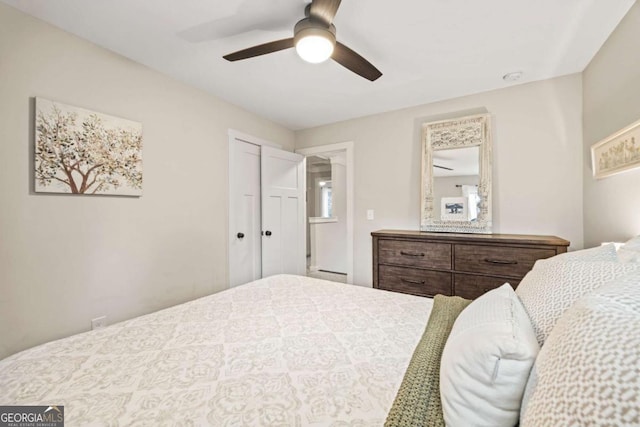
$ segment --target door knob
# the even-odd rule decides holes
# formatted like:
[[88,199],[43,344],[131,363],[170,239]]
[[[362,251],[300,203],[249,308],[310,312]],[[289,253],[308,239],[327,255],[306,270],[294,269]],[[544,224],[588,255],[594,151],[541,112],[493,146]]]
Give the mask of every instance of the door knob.
[[268,230],[265,232],[266,237],[267,236],[271,236],[272,234],[272,232]]
[[245,237],[244,233],[240,232],[238,233],[237,234],[237,238],[240,239],[244,238]]

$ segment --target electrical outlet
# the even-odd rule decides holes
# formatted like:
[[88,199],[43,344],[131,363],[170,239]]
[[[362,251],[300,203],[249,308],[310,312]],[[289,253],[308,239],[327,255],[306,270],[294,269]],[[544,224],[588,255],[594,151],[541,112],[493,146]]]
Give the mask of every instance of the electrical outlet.
[[107,317],[105,316],[100,316],[102,317],[95,318],[91,320],[91,322],[92,330],[104,328],[107,326]]
[[374,210],[370,209],[366,211],[367,220],[374,220]]

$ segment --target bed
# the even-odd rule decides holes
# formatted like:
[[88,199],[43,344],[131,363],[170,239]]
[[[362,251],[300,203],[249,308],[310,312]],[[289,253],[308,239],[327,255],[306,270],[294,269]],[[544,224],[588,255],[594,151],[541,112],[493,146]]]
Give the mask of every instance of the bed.
[[64,405],[66,425],[194,425],[266,425],[379,426],[383,424],[393,402],[412,354],[424,331],[433,303],[431,299],[289,275],[271,277],[111,326],[48,343],[16,354],[0,362],[0,405]]
[[0,361],[0,418],[4,405],[64,405],[66,426],[104,425],[113,426],[175,425],[194,426],[287,426],[384,427],[431,426],[551,427],[570,425],[640,426],[640,235],[626,243],[618,252],[613,244],[539,260],[515,290],[507,283],[471,301],[454,296],[437,295],[433,299],[281,274],[105,328],[41,345]]

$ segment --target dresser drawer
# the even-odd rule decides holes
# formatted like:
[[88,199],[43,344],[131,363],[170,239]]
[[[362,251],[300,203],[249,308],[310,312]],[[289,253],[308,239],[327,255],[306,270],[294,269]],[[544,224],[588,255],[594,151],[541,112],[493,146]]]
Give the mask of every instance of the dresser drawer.
[[386,290],[405,293],[422,296],[432,297],[437,294],[452,295],[452,273],[434,271],[413,269],[411,268],[382,265],[379,268],[379,273],[378,288]]
[[373,287],[393,291],[431,297],[437,294],[458,295],[470,299],[476,298],[488,291],[508,282],[515,288],[537,260],[547,258],[566,252],[569,242],[554,236],[538,236],[534,235],[433,233],[411,230],[381,230],[372,233],[373,241]]
[[553,249],[526,248],[502,246],[498,247],[475,245],[464,245],[460,244],[455,246],[455,259],[454,263],[456,271],[460,271],[521,278],[532,268],[536,260],[555,256],[557,252]]
[[408,266],[426,268],[443,269],[450,270],[452,266],[452,244],[394,240],[379,240],[378,257],[379,264],[391,264]]
[[493,289],[499,287],[508,282],[515,289],[521,280],[515,279],[509,279],[486,276],[477,276],[465,274],[454,274],[454,294],[463,298],[470,299],[474,299]]

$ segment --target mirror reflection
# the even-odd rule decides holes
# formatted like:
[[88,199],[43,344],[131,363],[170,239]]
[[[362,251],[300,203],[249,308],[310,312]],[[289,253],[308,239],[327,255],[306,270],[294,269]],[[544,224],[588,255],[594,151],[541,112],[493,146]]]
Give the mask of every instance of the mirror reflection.
[[480,199],[478,195],[478,186],[480,182],[480,146],[433,151],[433,171],[434,218],[444,221],[476,221],[478,217]]

